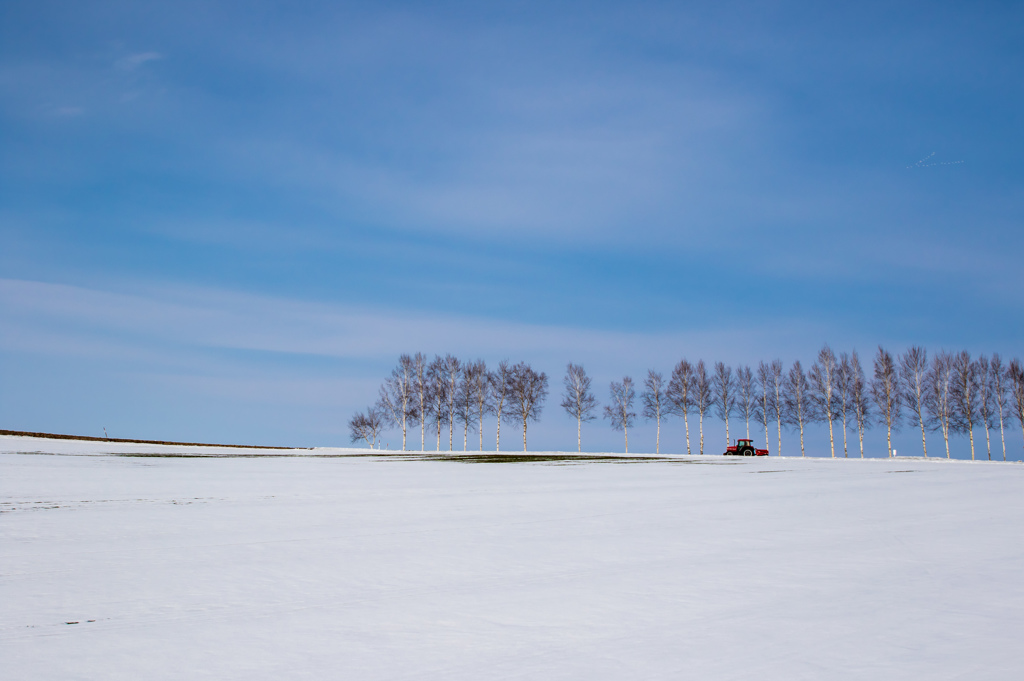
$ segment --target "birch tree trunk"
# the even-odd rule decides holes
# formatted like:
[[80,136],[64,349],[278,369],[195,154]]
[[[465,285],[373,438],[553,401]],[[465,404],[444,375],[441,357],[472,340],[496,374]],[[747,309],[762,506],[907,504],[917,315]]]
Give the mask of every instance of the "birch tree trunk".
[[700,426],[699,425],[700,434],[699,436],[700,440],[700,444],[699,451],[700,455],[704,455],[704,443],[703,420],[703,413],[700,414],[699,422]]
[[690,434],[688,422],[688,416],[686,411],[684,411],[683,414],[685,428],[687,455],[690,457],[691,453]]
[[1000,406],[999,421],[1001,437],[1003,456],[1003,460],[1006,461],[1006,448],[1004,428],[1004,421],[1003,408],[1001,404]]
[[777,426],[778,448],[777,455],[781,457],[781,416],[777,416]]
[[764,413],[764,418],[763,422],[765,435],[765,440],[764,440],[766,449],[768,447],[769,435],[768,421],[767,414],[767,409]]
[[801,456],[805,458],[804,432],[804,420],[802,410],[801,411],[798,418],[799,422],[800,442],[801,452]]
[[923,454],[925,458],[928,458],[926,439],[926,432],[924,419],[923,415],[920,411],[918,414],[920,427],[922,438],[922,442]]
[[844,442],[843,441],[844,453],[844,458],[848,458],[847,439],[847,416],[845,410],[842,417]]

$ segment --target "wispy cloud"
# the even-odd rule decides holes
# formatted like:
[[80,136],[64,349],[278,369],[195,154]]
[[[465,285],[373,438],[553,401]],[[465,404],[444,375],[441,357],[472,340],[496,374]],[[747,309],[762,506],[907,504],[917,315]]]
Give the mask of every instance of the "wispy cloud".
[[85,109],[80,106],[63,106],[59,107],[52,109],[53,116],[71,118],[79,116],[85,113]]
[[115,63],[115,67],[124,71],[134,71],[146,63],[152,61],[163,59],[163,54],[156,52],[142,52],[118,59]]
[[567,361],[589,361],[615,372],[639,359],[668,366],[685,353],[735,359],[754,357],[768,347],[790,347],[793,338],[806,337],[817,343],[823,329],[787,322],[763,326],[751,335],[749,324],[742,324],[745,334],[721,328],[662,333],[636,333],[567,326],[518,323],[460,315],[433,314],[395,309],[375,309],[247,294],[208,288],[152,288],[144,293],[119,293],[32,281],[0,279],[0,310],[7,321],[0,333],[0,345],[9,351],[80,355],[97,353],[113,357],[134,346],[138,357],[157,358],[161,352],[173,354],[183,348],[251,351],[388,363],[402,352],[455,353],[465,357],[522,358],[543,363],[548,370],[559,370]]

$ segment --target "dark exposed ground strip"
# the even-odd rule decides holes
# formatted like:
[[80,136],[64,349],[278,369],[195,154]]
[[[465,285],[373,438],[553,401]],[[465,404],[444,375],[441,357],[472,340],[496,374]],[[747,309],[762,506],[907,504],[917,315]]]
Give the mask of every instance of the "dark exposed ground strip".
[[261,446],[230,444],[219,444],[188,442],[181,442],[112,438],[107,438],[34,432],[6,430],[0,430],[0,435],[33,437],[37,438],[102,442],[186,446],[218,447],[248,449],[271,449],[284,450],[313,449],[309,448]]

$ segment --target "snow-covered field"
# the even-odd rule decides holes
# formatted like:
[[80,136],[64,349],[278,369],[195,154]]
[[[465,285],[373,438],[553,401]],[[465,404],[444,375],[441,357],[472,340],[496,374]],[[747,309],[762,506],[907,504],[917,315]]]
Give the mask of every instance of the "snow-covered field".
[[345,449],[283,452],[228,450],[219,455],[259,454],[232,458],[165,458],[174,449],[5,437],[0,439],[0,673],[3,679],[585,679],[1021,679],[1024,675],[1024,465],[912,460],[836,460],[692,458],[486,463],[329,455]]

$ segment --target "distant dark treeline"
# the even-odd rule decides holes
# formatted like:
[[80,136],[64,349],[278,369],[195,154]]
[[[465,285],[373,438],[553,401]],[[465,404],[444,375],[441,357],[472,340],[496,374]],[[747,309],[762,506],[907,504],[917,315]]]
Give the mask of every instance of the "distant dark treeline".
[[[730,441],[730,427],[741,421],[748,438],[751,424],[763,428],[766,444],[775,434],[776,454],[781,454],[784,429],[799,433],[800,453],[805,456],[805,429],[812,424],[828,424],[830,455],[836,456],[838,429],[842,434],[842,455],[849,456],[850,436],[856,433],[859,456],[864,457],[864,433],[872,427],[885,427],[888,453],[892,454],[892,434],[906,425],[920,431],[923,456],[928,456],[927,433],[941,433],[946,458],[950,458],[950,439],[955,436],[969,437],[972,461],[976,458],[976,432],[984,432],[987,458],[992,459],[993,433],[998,430],[1002,459],[1006,460],[1006,428],[1016,421],[1024,433],[1024,369],[1017,358],[1005,365],[998,354],[974,358],[967,352],[939,352],[929,357],[925,348],[913,347],[897,357],[879,346],[868,378],[856,351],[837,354],[826,344],[806,371],[799,359],[786,369],[782,361],[760,362],[757,368],[681,360],[667,377],[650,369],[641,384],[640,416],[657,423],[656,449],[660,452],[661,421],[668,418],[681,418],[685,425],[687,454],[692,454],[690,419],[695,418],[697,453],[705,453],[704,420],[710,414],[725,423],[727,445]],[[548,376],[523,362],[511,364],[506,360],[490,371],[483,360],[465,362],[451,355],[439,356],[428,362],[424,354],[403,355],[381,387],[376,403],[349,419],[352,442],[363,441],[371,448],[378,446],[381,433],[393,427],[402,430],[402,450],[407,450],[409,430],[419,424],[421,450],[425,449],[428,429],[438,451],[442,450],[442,430],[448,434],[448,451],[454,450],[457,427],[462,425],[463,451],[468,449],[471,426],[476,432],[480,451],[484,448],[484,417],[496,416],[495,450],[500,449],[501,423],[521,426],[525,452],[528,424],[539,420],[548,392]],[[577,446],[582,451],[582,423],[596,419],[599,405],[584,367],[570,363],[564,376],[561,407],[577,421]],[[603,415],[612,427],[622,431],[628,453],[628,432],[636,421],[636,389],[630,376],[612,382]]]

